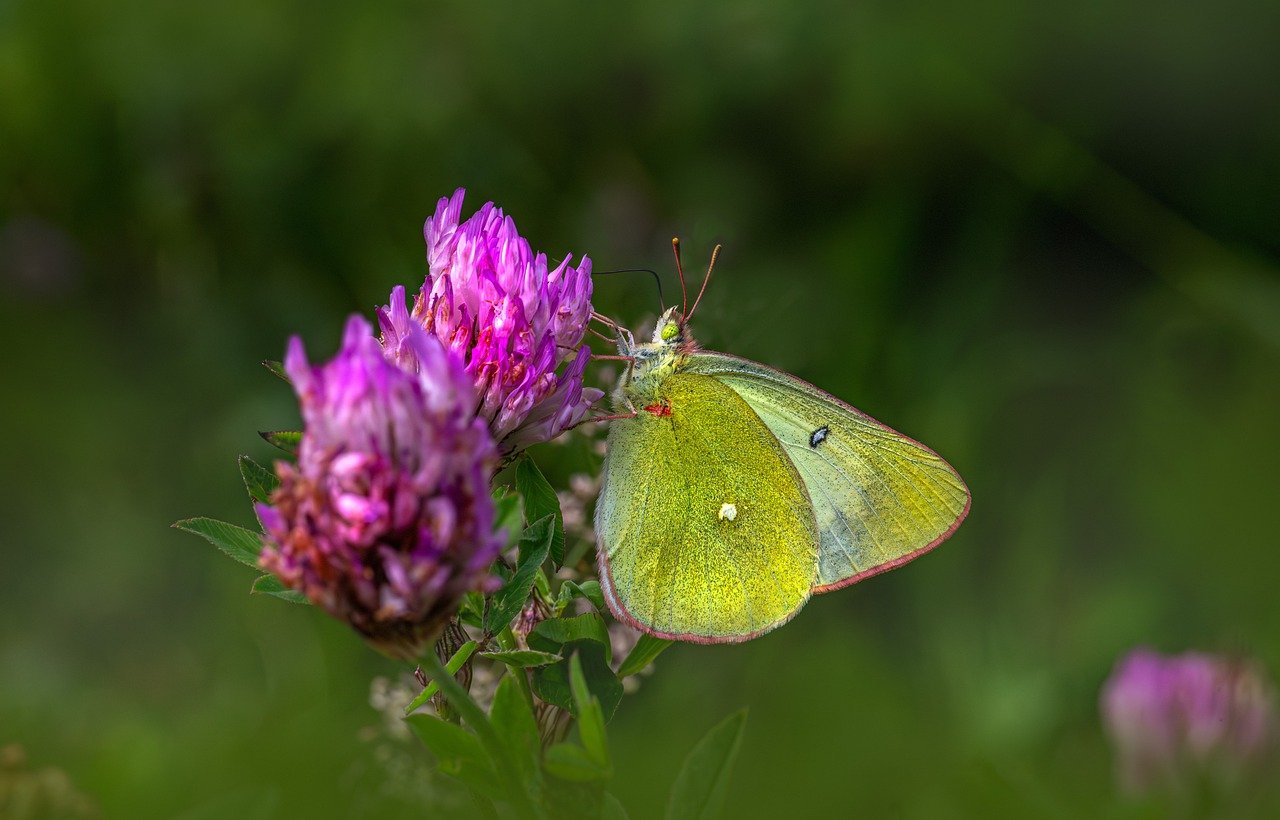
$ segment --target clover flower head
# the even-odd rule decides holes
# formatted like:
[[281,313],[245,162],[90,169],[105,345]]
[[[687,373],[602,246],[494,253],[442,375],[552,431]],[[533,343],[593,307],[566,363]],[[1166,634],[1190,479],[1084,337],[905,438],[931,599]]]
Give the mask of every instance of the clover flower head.
[[494,445],[483,422],[475,419],[472,382],[434,336],[412,327],[399,344],[412,353],[413,369],[404,368],[386,356],[367,321],[353,315],[346,324],[342,347],[333,360],[321,366],[310,365],[299,338],[291,339],[284,365],[300,400],[304,429],[296,464],[276,463],[281,485],[257,510],[266,534],[260,564],[332,615],[350,624],[381,652],[401,659],[417,658],[444,627],[467,592],[491,584],[487,570],[502,546],[493,530],[494,510],[487,485],[496,461]]
[[424,226],[429,272],[410,310],[406,305],[404,288],[393,289],[389,304],[378,311],[384,346],[396,361],[412,360],[413,350],[404,344],[410,326],[420,326],[436,336],[463,364],[477,391],[476,413],[486,420],[502,457],[554,437],[581,420],[602,391],[583,387],[583,373],[590,354],[583,341],[591,311],[591,261],[586,256],[574,267],[568,256],[552,269],[543,253],[534,254],[510,217],[490,201],[463,223],[459,221],[465,191],[459,188],[451,198],[443,198]]
[[1120,660],[1101,692],[1101,707],[1104,723],[1116,751],[1121,783],[1127,790],[1138,793],[1178,787],[1199,775],[1230,781],[1248,773],[1276,744],[1277,730],[1275,694],[1259,669],[1252,664],[1194,652],[1168,657],[1140,648]]

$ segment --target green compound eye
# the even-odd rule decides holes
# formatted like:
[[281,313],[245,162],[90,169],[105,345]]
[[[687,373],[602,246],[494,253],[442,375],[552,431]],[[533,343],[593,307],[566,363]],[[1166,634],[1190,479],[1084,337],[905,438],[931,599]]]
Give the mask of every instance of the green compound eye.
[[669,322],[662,328],[661,337],[664,341],[669,341],[675,338],[679,333],[679,328],[677,324],[673,322]]

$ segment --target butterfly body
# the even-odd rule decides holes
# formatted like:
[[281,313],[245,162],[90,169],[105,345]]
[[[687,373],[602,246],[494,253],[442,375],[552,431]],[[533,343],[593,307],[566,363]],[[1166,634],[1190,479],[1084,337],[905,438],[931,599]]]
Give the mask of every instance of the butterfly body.
[[909,560],[948,537],[968,510],[968,492],[953,469],[929,449],[893,431],[811,385],[755,362],[697,349],[683,322],[669,312],[659,321],[651,342],[639,344],[624,333],[618,351],[632,362],[613,397],[621,418],[612,423],[596,520],[601,583],[611,610],[621,620],[657,636],[703,643],[738,642],[758,636],[791,619],[813,593],[835,589]]

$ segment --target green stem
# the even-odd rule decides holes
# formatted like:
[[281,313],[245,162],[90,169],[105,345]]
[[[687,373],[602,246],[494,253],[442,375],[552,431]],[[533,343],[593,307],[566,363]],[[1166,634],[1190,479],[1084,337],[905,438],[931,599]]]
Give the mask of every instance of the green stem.
[[422,667],[427,675],[436,683],[448,701],[478,736],[482,744],[499,769],[499,775],[508,785],[508,791],[518,815],[529,820],[545,820],[545,815],[531,799],[524,786],[518,771],[500,738],[485,714],[441,662],[434,652],[428,651],[422,659]]
[[[467,641],[452,656],[445,667],[451,678],[464,666],[478,647],[477,641]],[[439,685],[433,680],[405,709],[405,714],[409,715],[424,704],[439,691]],[[436,657],[433,649],[431,656]]]
[[[528,706],[532,710],[535,705],[526,669],[508,669],[506,674],[512,675],[516,678]],[[520,647],[509,624],[502,631],[498,636],[499,645],[504,649],[515,649]]]

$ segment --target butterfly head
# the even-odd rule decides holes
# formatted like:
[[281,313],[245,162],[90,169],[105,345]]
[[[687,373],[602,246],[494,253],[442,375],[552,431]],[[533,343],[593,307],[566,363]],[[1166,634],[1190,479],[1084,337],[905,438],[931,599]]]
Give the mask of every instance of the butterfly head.
[[679,250],[679,239],[672,240],[683,298],[680,309],[673,307],[666,309],[656,322],[651,340],[647,343],[636,344],[630,332],[617,327],[619,356],[631,361],[620,382],[617,395],[619,402],[626,407],[646,406],[664,379],[679,368],[685,357],[698,349],[687,324],[696,310],[710,278],[720,247],[715,248],[700,291],[690,310]]
[[685,321],[677,308],[673,307],[666,310],[656,323],[651,343],[664,348],[678,348],[690,339]]
[[664,312],[655,325],[651,341],[636,343],[629,332],[619,329],[618,354],[631,361],[620,381],[618,399],[625,407],[646,406],[654,396],[660,383],[678,368],[684,357],[694,349],[694,342],[677,308],[670,308]]

